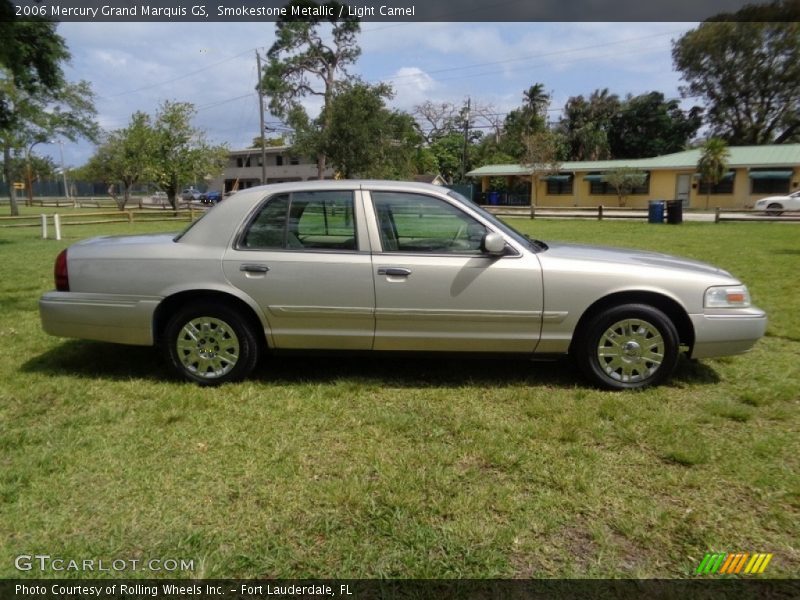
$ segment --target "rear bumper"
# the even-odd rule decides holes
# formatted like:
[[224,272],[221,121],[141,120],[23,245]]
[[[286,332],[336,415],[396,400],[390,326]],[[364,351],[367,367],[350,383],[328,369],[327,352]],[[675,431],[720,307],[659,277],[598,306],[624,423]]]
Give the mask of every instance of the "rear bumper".
[[152,326],[154,312],[161,299],[152,297],[128,296],[66,292],[50,292],[43,295],[39,302],[40,317],[44,331],[53,336],[85,339],[135,345],[154,345]]
[[696,315],[690,315],[695,331],[695,343],[691,354],[692,358],[701,358],[714,357],[738,354],[749,351],[758,340],[764,335],[767,325],[767,314],[756,308],[749,308]]

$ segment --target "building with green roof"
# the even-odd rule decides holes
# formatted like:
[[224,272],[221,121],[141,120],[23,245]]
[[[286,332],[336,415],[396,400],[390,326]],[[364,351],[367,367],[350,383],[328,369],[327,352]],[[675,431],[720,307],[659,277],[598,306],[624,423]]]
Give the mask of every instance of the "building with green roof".
[[[710,187],[700,179],[697,166],[702,150],[698,148],[651,158],[596,161],[568,161],[560,164],[557,172],[515,164],[489,165],[471,171],[466,175],[480,179],[482,195],[486,203],[507,202],[528,204],[532,202],[539,206],[579,206],[618,205],[618,194],[606,180],[607,173],[622,168],[628,168],[645,174],[645,181],[622,200],[625,205],[631,207],[646,207],[649,200],[662,199],[681,199],[687,208],[751,208],[758,199],[771,195],[787,194],[800,189],[800,143],[784,145],[729,147],[728,171],[719,183]],[[517,194],[494,194],[493,185],[509,190],[517,190]]]

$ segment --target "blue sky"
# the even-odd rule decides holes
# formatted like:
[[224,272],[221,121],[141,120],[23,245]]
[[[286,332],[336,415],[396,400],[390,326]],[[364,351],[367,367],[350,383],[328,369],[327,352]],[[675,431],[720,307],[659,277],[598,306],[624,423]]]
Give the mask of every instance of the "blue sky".
[[[550,118],[557,121],[560,109],[568,97],[604,88],[623,96],[657,89],[669,97],[679,97],[680,75],[672,70],[671,42],[696,24],[686,23],[387,23],[363,23],[359,41],[363,54],[351,71],[369,82],[387,81],[396,89],[392,107],[408,111],[425,100],[462,103],[467,99],[495,107],[500,115],[520,105],[523,90],[540,81],[552,95]],[[190,101],[199,109],[194,124],[207,132],[209,140],[235,148],[246,147],[258,131],[255,52],[258,47],[264,53],[273,41],[274,23],[85,23],[60,23],[59,33],[65,38],[73,58],[65,73],[71,80],[88,79],[96,93],[100,125],[107,130],[124,127],[135,110],[153,113],[163,100]],[[80,166],[94,150],[89,143],[64,143],[64,159],[67,166]],[[57,145],[36,149],[59,160]]]

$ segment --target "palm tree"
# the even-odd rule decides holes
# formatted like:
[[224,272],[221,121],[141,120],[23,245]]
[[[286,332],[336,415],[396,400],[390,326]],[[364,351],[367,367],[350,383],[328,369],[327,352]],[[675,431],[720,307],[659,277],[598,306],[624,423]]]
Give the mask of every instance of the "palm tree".
[[705,209],[709,208],[710,195],[712,186],[716,185],[721,181],[728,169],[728,161],[730,155],[726,141],[719,138],[710,138],[703,144],[700,158],[697,167],[703,182],[706,186],[706,204]]

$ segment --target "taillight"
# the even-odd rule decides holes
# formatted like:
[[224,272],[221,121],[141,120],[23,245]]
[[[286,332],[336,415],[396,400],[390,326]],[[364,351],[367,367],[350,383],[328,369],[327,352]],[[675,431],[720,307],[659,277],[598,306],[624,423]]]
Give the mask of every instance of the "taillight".
[[58,255],[55,262],[54,271],[55,286],[57,291],[69,291],[69,281],[67,263],[67,249],[63,249]]

